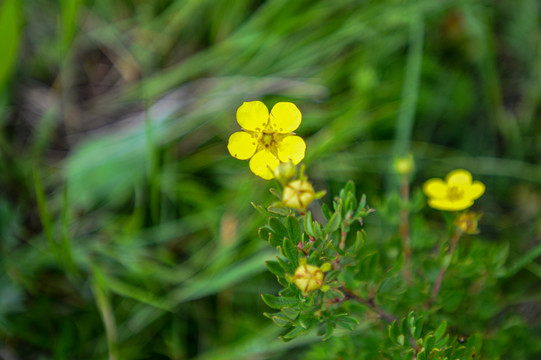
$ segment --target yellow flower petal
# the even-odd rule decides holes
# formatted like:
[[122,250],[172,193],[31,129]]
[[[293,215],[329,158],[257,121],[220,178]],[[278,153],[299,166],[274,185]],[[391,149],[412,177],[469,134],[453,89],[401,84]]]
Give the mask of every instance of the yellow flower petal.
[[251,102],[245,102],[238,108],[236,116],[237,117],[237,121],[241,127],[247,130],[259,132],[263,131],[267,125],[269,120],[269,115],[268,108],[260,101],[253,101]]
[[467,187],[471,185],[472,181],[472,177],[471,173],[465,170],[461,169],[457,169],[449,173],[446,177],[447,182],[448,186]]
[[282,140],[277,143],[277,149],[278,157],[281,161],[285,163],[291,160],[295,165],[299,163],[303,159],[305,155],[306,145],[304,141],[301,137],[297,136],[287,136]]
[[249,163],[249,167],[254,174],[264,179],[269,180],[273,178],[273,172],[276,166],[278,166],[280,162],[269,150],[263,150],[256,153],[251,159]]
[[452,211],[457,211],[466,209],[472,206],[474,202],[469,199],[461,199],[457,201],[453,201],[446,199],[429,199],[428,202],[429,206],[435,209],[441,210]]
[[474,181],[467,191],[466,196],[472,200],[474,200],[480,197],[484,193],[485,189],[485,185],[479,181]]
[[445,198],[447,194],[447,184],[441,179],[437,178],[433,178],[426,181],[423,186],[423,190],[426,195],[431,198]]
[[257,145],[257,139],[251,134],[247,132],[235,132],[230,136],[229,141],[227,146],[229,151],[232,156],[238,159],[242,160],[246,160],[252,157],[256,151]]
[[300,110],[296,106],[295,104],[288,102],[280,102],[275,104],[271,111],[269,124],[267,129],[271,132],[275,132],[283,134],[291,132],[297,129],[301,123],[302,117]]

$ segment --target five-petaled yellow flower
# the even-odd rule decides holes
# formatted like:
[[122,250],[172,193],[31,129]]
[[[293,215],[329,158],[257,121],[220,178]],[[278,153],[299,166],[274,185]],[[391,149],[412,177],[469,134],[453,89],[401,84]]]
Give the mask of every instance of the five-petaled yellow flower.
[[296,165],[305,157],[306,144],[302,138],[294,135],[293,131],[299,127],[302,118],[301,111],[291,102],[280,102],[274,105],[270,113],[265,105],[261,101],[243,102],[237,111],[237,121],[244,131],[236,132],[229,137],[228,150],[233,157],[242,160],[250,159],[249,166],[254,174],[266,180],[272,179],[274,170],[281,162],[285,163],[291,161]]
[[471,173],[465,170],[459,169],[451,172],[447,175],[445,180],[435,178],[427,180],[424,184],[423,190],[429,198],[428,203],[430,207],[440,210],[457,211],[466,209],[472,206],[475,200],[481,196],[485,190],[485,185],[479,181],[472,181],[472,177]]

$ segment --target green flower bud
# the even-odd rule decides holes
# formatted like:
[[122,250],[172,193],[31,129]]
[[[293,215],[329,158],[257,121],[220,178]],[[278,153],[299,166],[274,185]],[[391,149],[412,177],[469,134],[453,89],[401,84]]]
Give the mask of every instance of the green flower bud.
[[292,179],[296,176],[296,168],[294,164],[290,161],[291,162],[283,163],[279,164],[274,170],[274,177],[283,184],[286,184]]

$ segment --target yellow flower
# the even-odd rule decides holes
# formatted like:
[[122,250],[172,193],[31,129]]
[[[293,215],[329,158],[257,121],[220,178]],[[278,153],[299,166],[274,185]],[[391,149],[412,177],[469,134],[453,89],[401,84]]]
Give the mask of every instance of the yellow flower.
[[305,296],[309,293],[322,287],[323,283],[323,271],[319,267],[312,265],[306,264],[306,262],[302,262],[298,267],[295,272],[292,278],[293,283],[300,289],[304,296]]
[[424,193],[429,197],[428,202],[429,206],[435,209],[441,210],[456,211],[467,209],[473,205],[474,201],[484,193],[485,189],[485,185],[478,181],[472,181],[472,174],[465,170],[459,169],[451,172],[447,175],[445,181],[436,178],[427,180],[423,187]]
[[236,132],[229,137],[228,150],[233,157],[242,160],[250,159],[249,166],[254,174],[266,180],[272,179],[274,170],[281,162],[285,163],[290,161],[296,165],[304,158],[306,145],[303,139],[292,132],[300,126],[302,116],[300,110],[291,102],[280,102],[274,105],[270,113],[265,105],[261,101],[243,102],[237,111],[237,121],[244,131]]
[[295,180],[285,185],[282,196],[282,203],[288,207],[293,209],[304,210],[315,197],[315,193],[312,185],[308,181],[304,180]]

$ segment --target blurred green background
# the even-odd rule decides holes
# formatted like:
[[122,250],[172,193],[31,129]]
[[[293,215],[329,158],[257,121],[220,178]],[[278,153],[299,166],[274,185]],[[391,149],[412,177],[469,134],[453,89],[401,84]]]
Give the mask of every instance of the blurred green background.
[[[269,183],[254,176],[244,162],[231,158],[226,147],[229,135],[239,129],[234,114],[243,101],[262,100],[270,107],[277,101],[294,101],[304,114],[298,133],[307,140],[306,170],[317,187],[333,194],[351,178],[376,210],[397,187],[390,167],[395,156],[414,153],[417,168],[413,183],[414,193],[428,177],[440,177],[453,168],[466,168],[487,185],[487,192],[475,205],[484,214],[478,241],[507,243],[513,275],[501,281],[502,306],[496,326],[522,329],[504,343],[508,359],[539,359],[541,348],[532,337],[540,334],[541,294],[541,191],[541,4],[536,0],[382,0],[378,1],[194,0],[3,0],[0,5],[0,234],[0,357],[14,359],[302,359],[318,338],[311,335],[286,344],[277,339],[280,330],[261,314],[268,310],[259,297],[262,292],[277,293],[278,285],[263,263],[277,254],[257,236],[257,228],[267,221],[249,203],[270,203]],[[396,232],[376,211],[366,231],[375,242]],[[436,211],[424,210],[435,223],[442,223]]]

